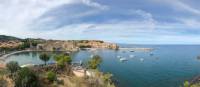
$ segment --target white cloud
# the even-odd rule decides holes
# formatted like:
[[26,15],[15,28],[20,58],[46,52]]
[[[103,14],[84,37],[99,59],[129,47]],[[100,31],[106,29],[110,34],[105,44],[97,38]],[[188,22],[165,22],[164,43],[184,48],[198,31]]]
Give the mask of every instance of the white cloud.
[[196,15],[200,15],[200,9],[195,8],[190,5],[186,3],[182,0],[152,0],[155,1],[160,2],[162,4],[167,4],[169,7],[169,5],[173,7],[172,8],[176,10],[189,12]]
[[[63,5],[76,4],[83,4],[98,9],[98,11],[95,9],[77,13],[73,13],[72,15],[66,14],[67,18],[68,16],[70,21],[71,20],[90,16],[94,14],[98,14],[100,9],[100,11],[105,10],[111,11],[108,6],[100,4],[91,0],[4,0],[0,0],[0,34],[14,35],[20,37],[39,37],[51,39],[100,39],[110,41],[120,42],[127,41],[130,43],[134,43],[134,41],[138,41],[142,39],[145,41],[165,42],[163,38],[169,41],[171,39],[176,39],[185,38],[185,40],[194,37],[196,38],[187,41],[193,42],[191,41],[194,40],[199,39],[199,36],[181,35],[182,28],[189,28],[187,27],[194,28],[191,26],[199,25],[200,23],[198,20],[190,19],[179,19],[180,23],[169,23],[161,22],[157,21],[151,13],[144,10],[130,10],[132,11],[126,9],[124,14],[117,10],[119,9],[113,9],[117,12],[115,14],[119,13],[124,15],[128,14],[128,16],[134,16],[143,18],[141,20],[133,19],[112,19],[107,19],[102,23],[96,23],[95,19],[89,23],[79,23],[66,25],[63,27],[56,29],[42,31],[30,30],[34,27],[43,28],[43,27],[48,28],[55,28],[56,22],[52,22],[52,26],[42,26],[47,22],[56,20],[54,16],[48,16],[44,18],[40,17],[50,10],[58,7]],[[176,0],[174,4],[172,0],[168,2],[178,10],[181,10],[181,8],[194,14],[200,14],[199,10],[192,7],[180,1]],[[105,16],[112,16],[112,14],[109,14]],[[200,26],[196,26],[195,28],[199,28]],[[37,21],[37,23],[33,22]]]
[[[33,26],[30,26],[33,21],[38,20],[38,18],[50,10],[57,7],[64,5],[70,4],[81,3],[92,7],[105,8],[106,6],[99,4],[90,0],[0,0],[0,34],[14,35],[15,36],[23,37],[25,36],[30,37],[34,35],[34,31],[30,31],[30,28]],[[48,18],[41,20],[41,24],[42,23],[46,21],[49,21],[53,19],[51,16],[50,18]],[[93,14],[89,12],[82,15],[84,15]],[[79,16],[83,16],[81,15],[76,15]]]
[[104,9],[102,10],[106,9],[110,8],[109,7],[105,5],[102,5],[98,3],[94,2],[91,1],[93,0],[82,0],[83,3],[89,6],[95,7],[100,9]]
[[17,35],[21,36],[22,35],[32,33],[28,31],[29,26],[26,26],[34,20],[36,19],[52,8],[59,6],[63,4],[68,4],[72,3],[73,0],[58,0],[60,1],[54,0],[50,0],[52,1],[46,0],[7,0],[5,1],[1,1],[0,6],[0,14],[0,33],[5,34],[13,35]]
[[199,29],[200,27],[200,21],[196,19],[190,18],[178,18],[180,19],[176,19],[180,21],[187,26],[193,28]]
[[[143,33],[147,34],[153,33],[152,29],[156,29],[159,25],[157,25],[157,23],[153,18],[152,14],[149,13],[142,10],[132,10],[131,13],[133,15],[137,15],[142,17],[144,19],[142,20],[120,20],[110,21],[108,18],[108,22],[102,23],[101,24],[95,23],[89,23],[77,24],[67,25],[64,27],[54,30],[47,32],[42,33],[40,36],[48,38],[61,39],[98,39],[110,41],[116,40],[117,41],[122,40],[129,37],[133,37],[137,34],[139,33]],[[168,26],[170,25],[165,25]],[[50,37],[47,37],[48,36]]]
[[[178,7],[181,11],[181,9],[186,10],[192,13],[200,15],[200,10],[192,7],[192,6],[189,5],[185,3],[178,0],[173,0],[175,1],[171,3],[174,3],[176,7]],[[175,7],[175,9],[176,9],[176,8]]]

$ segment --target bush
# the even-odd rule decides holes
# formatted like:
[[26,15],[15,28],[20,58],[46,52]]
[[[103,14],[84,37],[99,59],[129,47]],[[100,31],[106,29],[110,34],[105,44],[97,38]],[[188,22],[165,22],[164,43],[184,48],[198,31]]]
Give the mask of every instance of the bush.
[[19,70],[20,68],[19,64],[15,61],[10,61],[10,62],[6,64],[6,66],[8,70],[11,74],[13,74]]
[[55,73],[51,71],[47,72],[47,79],[51,82],[55,81],[57,78]]
[[57,64],[60,68],[64,68],[65,66],[65,64],[70,64],[72,60],[70,56],[62,55],[57,55],[57,57],[56,55],[54,59],[57,63]]
[[183,85],[185,87],[189,87],[189,82],[187,81],[185,81]]
[[100,56],[96,55],[86,63],[88,64],[87,65],[89,69],[97,69],[101,62],[102,62],[102,58]]
[[22,68],[17,74],[15,81],[15,87],[40,87],[39,84],[38,78],[36,74],[31,70],[30,69],[25,67],[26,68]]
[[58,62],[58,61],[62,60],[67,63],[70,64],[72,60],[70,56],[62,55],[58,55],[56,56],[55,56],[54,60]]
[[109,73],[105,73],[107,74],[104,74],[102,78],[105,83],[111,83],[113,81],[111,79],[113,75]]

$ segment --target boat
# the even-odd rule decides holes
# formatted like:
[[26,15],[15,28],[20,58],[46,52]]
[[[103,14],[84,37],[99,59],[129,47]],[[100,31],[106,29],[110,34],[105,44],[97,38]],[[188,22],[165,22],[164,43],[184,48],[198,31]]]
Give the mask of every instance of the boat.
[[134,58],[136,56],[132,55],[129,55],[130,58]]
[[139,60],[143,62],[145,60],[142,58]]
[[117,58],[121,58],[121,56],[117,56]]
[[130,50],[130,52],[136,52],[134,50]]
[[122,62],[125,61],[129,61],[125,58],[120,58],[121,63]]
[[90,55],[90,58],[93,58],[94,56],[95,55]]
[[150,52],[150,56],[153,56],[155,54],[151,53]]

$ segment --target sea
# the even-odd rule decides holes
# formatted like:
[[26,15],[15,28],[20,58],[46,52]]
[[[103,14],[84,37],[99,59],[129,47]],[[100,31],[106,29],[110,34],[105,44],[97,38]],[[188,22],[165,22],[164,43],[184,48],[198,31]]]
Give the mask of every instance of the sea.
[[[125,48],[153,48],[153,50],[151,51],[145,51],[139,50],[133,51],[126,49],[128,50],[112,50],[108,49],[86,50],[81,50],[77,52],[72,53],[71,56],[73,58],[73,62],[77,62],[81,61],[85,64],[93,55],[98,55],[102,57],[103,61],[99,67],[99,68],[101,72],[114,74],[112,78],[115,83],[118,87],[179,87],[183,85],[184,81],[188,81],[192,80],[195,76],[200,76],[200,60],[197,58],[200,54],[200,45],[140,45],[124,44],[120,44],[120,47]],[[19,53],[12,55],[7,58],[6,57],[6,62],[13,61],[17,61],[20,65],[29,64],[45,64],[39,59],[39,55],[42,53],[40,52],[22,52],[24,53]],[[50,61],[47,63],[52,63],[54,62],[53,58],[53,54],[57,54],[56,53],[52,53],[52,57]],[[121,60],[122,58],[126,60],[122,61]]]

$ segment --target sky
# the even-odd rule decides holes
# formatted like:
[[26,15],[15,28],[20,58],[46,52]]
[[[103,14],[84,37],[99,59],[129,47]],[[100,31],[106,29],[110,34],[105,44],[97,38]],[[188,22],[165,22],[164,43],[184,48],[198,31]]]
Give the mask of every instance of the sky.
[[109,42],[121,43],[138,44],[200,44],[200,5],[199,7],[200,0],[0,0],[0,34],[5,35],[9,35],[18,37],[23,38],[29,38],[27,37],[36,38],[67,40],[103,40]]

